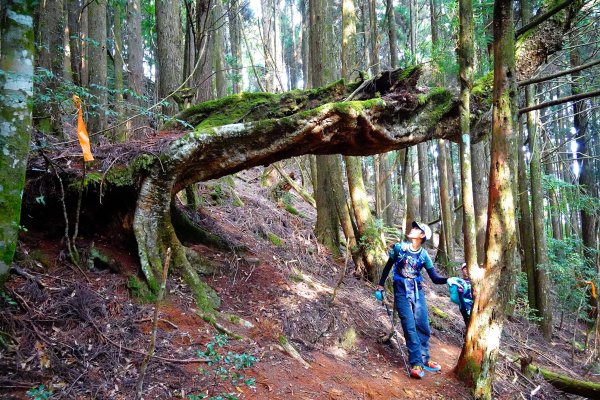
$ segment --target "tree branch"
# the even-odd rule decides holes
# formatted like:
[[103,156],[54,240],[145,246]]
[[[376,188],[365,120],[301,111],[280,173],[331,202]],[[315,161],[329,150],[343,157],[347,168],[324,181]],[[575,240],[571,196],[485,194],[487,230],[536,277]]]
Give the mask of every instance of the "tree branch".
[[529,112],[548,107],[561,104],[568,102],[572,102],[584,99],[593,97],[600,96],[600,89],[595,91],[589,92],[565,97],[558,99],[542,103],[532,106],[523,108],[518,111],[519,115]]
[[515,32],[515,37],[518,38],[524,34],[547,20],[557,13],[564,9],[576,1],[574,0],[565,0],[564,2],[557,5],[545,13],[537,16],[534,18],[527,24],[523,26]]
[[573,73],[589,68],[594,66],[600,64],[600,59],[598,59],[593,61],[574,68],[565,70],[554,74],[518,82],[518,86],[522,87],[528,85],[542,82]]

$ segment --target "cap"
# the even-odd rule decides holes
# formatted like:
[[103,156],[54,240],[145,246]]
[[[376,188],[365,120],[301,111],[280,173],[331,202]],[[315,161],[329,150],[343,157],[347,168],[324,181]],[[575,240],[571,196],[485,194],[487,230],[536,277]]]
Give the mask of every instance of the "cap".
[[412,223],[412,227],[417,228],[424,232],[425,236],[424,242],[426,240],[430,240],[432,236],[432,232],[428,225],[422,222],[414,221]]

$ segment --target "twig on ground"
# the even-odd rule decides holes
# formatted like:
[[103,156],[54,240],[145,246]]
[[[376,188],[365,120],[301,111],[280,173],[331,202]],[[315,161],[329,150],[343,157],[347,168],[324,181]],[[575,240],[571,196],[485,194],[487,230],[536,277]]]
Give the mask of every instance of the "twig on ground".
[[159,305],[163,298],[166,286],[167,274],[171,257],[171,250],[170,246],[167,250],[163,268],[162,280],[158,295],[155,303],[154,310],[153,321],[150,344],[148,351],[140,367],[140,372],[136,387],[136,400],[140,400],[142,398],[143,390],[143,383],[146,371],[152,356],[154,355],[156,339],[156,334],[158,326]]

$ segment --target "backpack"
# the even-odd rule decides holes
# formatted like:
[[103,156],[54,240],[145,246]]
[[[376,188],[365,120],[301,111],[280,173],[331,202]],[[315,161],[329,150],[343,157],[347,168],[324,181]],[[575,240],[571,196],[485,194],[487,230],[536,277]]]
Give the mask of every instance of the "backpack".
[[459,284],[463,289],[466,285],[466,282],[462,279],[460,278],[452,277],[448,279],[447,283],[449,287],[450,298],[452,302],[458,305],[460,305],[459,290]]

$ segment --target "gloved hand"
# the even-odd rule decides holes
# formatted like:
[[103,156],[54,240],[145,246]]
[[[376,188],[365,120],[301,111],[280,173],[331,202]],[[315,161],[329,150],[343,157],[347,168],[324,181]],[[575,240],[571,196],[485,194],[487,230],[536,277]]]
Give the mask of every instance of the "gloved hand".
[[379,290],[379,289],[375,291],[375,296],[378,301],[383,301],[383,297],[384,295],[383,290]]
[[447,281],[448,286],[452,285],[456,285],[459,289],[464,289],[463,285],[462,284],[463,281],[459,278],[454,277],[450,277]]

